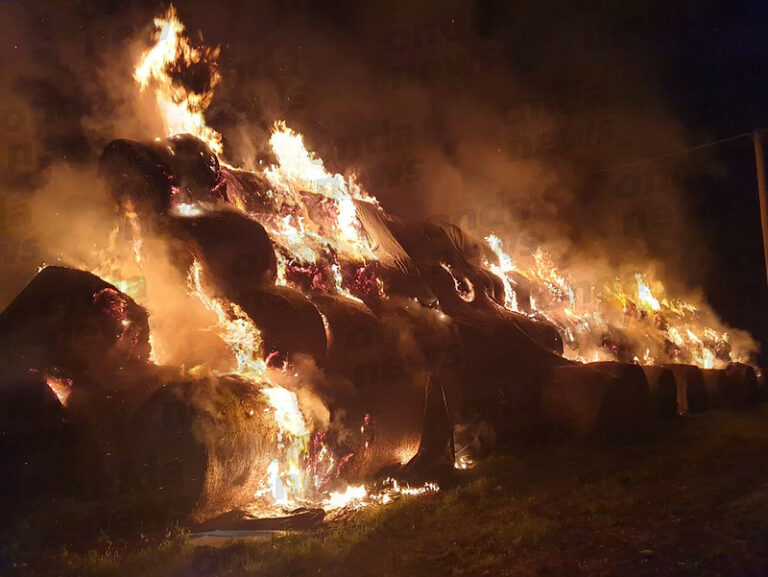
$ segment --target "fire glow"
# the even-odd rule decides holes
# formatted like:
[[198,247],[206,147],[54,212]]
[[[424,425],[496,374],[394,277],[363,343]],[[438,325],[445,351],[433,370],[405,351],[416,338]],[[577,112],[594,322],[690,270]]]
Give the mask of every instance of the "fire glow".
[[[501,282],[504,289],[503,307],[511,311],[547,319],[562,331],[565,357],[581,361],[616,359],[645,364],[682,361],[708,368],[750,359],[750,339],[733,340],[717,319],[697,306],[668,297],[662,284],[638,271],[632,284],[619,280],[596,287],[597,298],[586,299],[574,288],[580,285],[563,272],[544,250],[535,251],[531,265],[519,266],[505,250],[499,237],[491,234],[485,240],[491,256],[484,264]],[[381,210],[377,200],[363,190],[354,177],[329,173],[322,160],[306,147],[304,137],[279,120],[274,124],[269,142],[277,162],[262,172],[270,186],[271,211],[260,209],[241,189],[226,189],[229,207],[264,226],[276,249],[277,284],[359,300],[360,291],[373,291],[378,298],[387,299],[382,281],[375,275],[376,251],[359,217],[358,203],[367,203],[374,211]],[[319,505],[329,510],[387,503],[396,495],[416,495],[439,490],[433,483],[413,488],[388,479],[383,490],[368,490],[364,484],[328,492],[324,489],[343,460],[321,441],[318,451],[309,451],[318,430],[302,411],[301,387],[291,390],[273,382],[258,328],[239,305],[215,294],[206,284],[204,266],[196,259],[188,273],[188,289],[215,318],[214,330],[231,351],[238,375],[254,383],[266,400],[280,434],[273,440],[274,454],[256,497],[279,507]],[[224,153],[221,134],[207,125],[204,116],[220,78],[215,63],[219,50],[193,47],[183,34],[184,28],[171,5],[164,18],[155,19],[154,44],[142,56],[133,73],[140,90],[153,90],[167,137],[184,132],[203,140],[219,157]],[[200,93],[174,82],[172,71],[175,67],[209,66],[209,81]],[[442,267],[453,279],[458,297],[466,303],[473,303],[482,289],[443,262]],[[206,206],[179,201],[172,209],[177,216],[205,215]],[[131,218],[136,265],[141,269],[141,232]],[[613,328],[632,339],[632,348],[609,338]],[[523,303],[522,281],[530,284],[529,305]],[[463,457],[454,465],[460,469],[470,468],[473,460]],[[282,374],[293,374],[295,368],[285,363]],[[65,392],[55,382],[50,386],[61,397]],[[326,333],[331,341],[327,319],[323,317]],[[311,193],[318,202],[308,202]]]

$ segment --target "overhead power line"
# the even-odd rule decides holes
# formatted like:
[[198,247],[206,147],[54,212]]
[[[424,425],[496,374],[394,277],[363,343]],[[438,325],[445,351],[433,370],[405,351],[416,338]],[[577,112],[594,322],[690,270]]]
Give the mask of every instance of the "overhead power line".
[[595,173],[599,173],[606,172],[637,165],[652,162],[666,158],[680,155],[688,152],[714,146],[723,143],[736,140],[747,137],[752,138],[753,132],[744,133],[724,138],[681,149],[657,156],[644,158],[629,162],[611,166],[596,170]]

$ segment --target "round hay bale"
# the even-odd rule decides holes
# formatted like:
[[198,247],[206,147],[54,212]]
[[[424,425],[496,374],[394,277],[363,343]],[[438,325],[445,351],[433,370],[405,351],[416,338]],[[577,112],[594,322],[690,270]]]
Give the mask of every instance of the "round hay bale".
[[0,315],[0,365],[4,366],[5,373],[23,374],[30,369],[42,369],[55,366],[75,375],[89,375],[93,373],[114,373],[128,370],[146,363],[150,352],[148,316],[144,309],[114,286],[87,272],[68,268],[49,266],[40,271]]
[[606,430],[619,432],[626,438],[645,435],[648,431],[653,417],[653,404],[647,379],[641,366],[632,363],[610,362],[596,362],[585,365],[613,376],[619,380],[615,385],[608,389],[601,417],[601,421]]
[[753,406],[760,402],[762,394],[755,369],[751,366],[743,363],[730,363],[723,372],[727,375],[728,381],[727,398],[730,405],[734,407],[744,407]]
[[617,384],[618,379],[609,374],[584,365],[571,365],[555,368],[544,382],[541,391],[541,412],[544,420],[555,436],[577,436],[583,438],[601,435],[601,416],[609,389]]
[[153,216],[167,213],[171,207],[173,177],[165,163],[162,147],[156,144],[152,145],[124,139],[116,139],[107,144],[102,153],[99,163],[99,171],[107,179],[115,199],[122,205],[129,203],[140,215]]
[[277,426],[267,411],[269,407],[259,390],[250,382],[232,376],[177,383],[163,387],[136,412],[130,426],[130,465],[126,473],[126,479],[139,499],[166,517],[202,520],[252,502],[260,481],[267,477],[267,469],[276,452]]
[[[277,274],[276,258],[273,246],[266,231],[262,225],[240,213],[225,211],[191,217],[173,217],[171,221],[179,237],[185,238],[194,243],[195,251],[204,262],[206,272],[219,288],[229,299],[237,301],[254,288],[274,284]],[[182,263],[186,268],[189,263]]]
[[718,409],[731,406],[732,400],[731,396],[735,392],[732,380],[726,371],[718,369],[701,369],[702,377],[706,391],[708,408],[713,409]]
[[365,304],[342,296],[319,293],[311,296],[312,301],[324,318],[327,344],[326,367],[328,371],[360,384],[365,375],[364,367],[380,361],[386,351],[383,337],[375,315]]
[[261,331],[265,353],[277,352],[285,358],[298,354],[303,354],[312,357],[318,365],[322,365],[326,355],[327,347],[326,331],[322,317],[314,304],[300,292],[287,286],[266,286],[252,288],[241,293],[236,300]]
[[674,418],[677,414],[677,386],[674,375],[669,369],[655,365],[641,366],[646,377],[656,415],[662,419],[669,419]]
[[678,411],[681,415],[703,411],[707,409],[707,391],[700,368],[692,365],[678,364],[668,364],[663,366],[668,369],[674,374],[677,387],[677,393]]
[[594,363],[596,364],[563,366],[554,369],[542,385],[541,400],[541,409],[543,417],[555,434],[570,435],[598,440],[611,440],[632,441],[646,435],[650,428],[652,410],[647,383],[642,369],[635,365],[619,363]]
[[85,466],[92,453],[82,434],[69,419],[61,400],[41,375],[31,374],[24,378],[0,383],[0,502],[5,510],[15,509],[23,502],[41,495],[72,491],[87,485],[86,481],[93,471],[92,462]]

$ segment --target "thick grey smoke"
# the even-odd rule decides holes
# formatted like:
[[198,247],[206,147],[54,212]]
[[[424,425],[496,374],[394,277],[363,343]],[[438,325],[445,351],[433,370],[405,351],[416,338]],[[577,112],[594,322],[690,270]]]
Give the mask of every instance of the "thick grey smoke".
[[[547,246],[570,271],[590,270],[597,280],[650,264],[667,280],[688,288],[707,256],[699,250],[699,234],[681,206],[678,190],[692,166],[678,162],[603,169],[688,145],[692,140],[665,104],[655,73],[637,41],[652,21],[644,2],[608,3],[583,0],[574,3],[453,1],[436,3],[378,2],[323,4],[305,0],[282,2],[246,2],[223,5],[209,1],[177,2],[177,9],[193,40],[221,46],[222,81],[209,112],[209,122],[224,134],[227,159],[252,168],[269,157],[266,145],[270,125],[279,118],[305,134],[308,143],[334,172],[357,172],[364,186],[395,215],[456,221],[478,237],[495,231],[515,258],[524,260],[535,246]],[[88,2],[55,2],[44,7],[21,1],[4,3],[0,28],[10,41],[4,45],[2,120],[8,125],[15,114],[23,118],[18,128],[3,131],[4,187],[13,194],[2,208],[17,225],[3,227],[7,279],[0,286],[0,306],[4,305],[50,254],[51,245],[76,232],[63,230],[54,242],[43,230],[49,224],[30,220],[28,205],[32,189],[56,190],[45,168],[56,162],[89,163],[112,137],[151,138],[160,135],[160,122],[147,95],[139,96],[131,77],[131,68],[150,38],[152,17],[163,13],[167,5],[156,2],[125,2],[96,6]],[[87,196],[91,184],[85,179],[80,190]]]

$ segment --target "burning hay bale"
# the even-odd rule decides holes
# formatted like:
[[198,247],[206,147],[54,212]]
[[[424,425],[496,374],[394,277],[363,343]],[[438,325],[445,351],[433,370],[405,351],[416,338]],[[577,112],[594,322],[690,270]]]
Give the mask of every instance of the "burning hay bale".
[[[405,309],[399,301],[383,303],[376,314],[362,303],[339,296],[317,294],[312,298],[326,319],[329,341],[326,372],[334,377],[317,382],[317,390],[333,409],[345,415],[347,423],[363,422],[363,438],[347,447],[353,455],[345,477],[357,481],[374,476],[386,468],[392,471],[413,458],[425,433],[429,436],[434,428],[439,428],[447,409],[425,409],[425,396],[429,402],[430,375],[437,371],[437,367],[451,362],[458,363],[450,344],[451,327],[434,312],[410,301],[412,309]],[[434,449],[424,450],[431,455]]]
[[255,288],[241,293],[236,301],[254,322],[261,332],[264,344],[264,350],[267,354],[276,353],[275,362],[285,360],[297,354],[303,354],[311,357],[321,365],[326,355],[327,344],[325,328],[321,314],[311,300],[295,289],[285,286],[267,286],[260,288]]
[[129,297],[110,284],[87,272],[61,267],[46,267],[33,279],[0,315],[0,365],[6,373],[22,374],[31,369],[57,367],[66,373],[86,377],[97,374],[112,374],[144,365],[150,354],[148,316],[145,310]]
[[223,199],[217,193],[217,186],[221,181],[220,169],[218,158],[203,141],[188,134],[180,134],[169,137],[164,141],[146,143],[122,139],[113,140],[105,147],[100,160],[100,170],[109,181],[116,199],[122,206],[129,206],[143,216],[167,215],[175,204],[191,204],[196,202],[215,203]]
[[[148,318],[144,309],[112,285],[87,272],[59,267],[46,267],[28,285],[0,316],[0,364],[4,380],[11,383],[10,388],[0,382],[0,394],[8,395],[6,405],[24,413],[30,406],[39,408],[38,420],[51,412],[46,399],[54,394],[61,416],[51,419],[55,422],[65,419],[78,433],[70,438],[80,455],[87,456],[87,462],[73,467],[69,477],[92,494],[116,488],[122,463],[122,441],[130,414],[160,386],[162,370],[147,361],[150,352]],[[16,436],[8,443],[35,443],[34,434],[30,440]],[[28,390],[23,392],[20,383],[27,383]],[[50,455],[53,469],[58,459]]]
[[677,387],[677,392],[678,412],[682,414],[686,414],[704,411],[708,408],[707,399],[707,389],[703,377],[701,369],[697,366],[681,364],[670,364],[664,366],[674,374]]
[[[256,288],[275,284],[277,271],[275,253],[270,239],[263,226],[257,222],[239,213],[228,211],[220,211],[202,215],[172,218],[172,228],[177,231],[177,236],[188,239],[193,244],[192,252],[205,263],[207,271],[219,289],[230,299],[237,300],[249,291]],[[186,272],[189,268],[191,258],[181,263],[182,270]]]
[[677,400],[677,386],[674,374],[667,368],[655,365],[646,365],[641,367],[645,374],[654,407],[657,416],[662,419],[669,419],[674,418],[677,414],[678,407]]
[[278,430],[274,419],[269,416],[270,407],[257,387],[251,382],[232,376],[176,383],[162,388],[139,409],[131,423],[130,466],[127,472],[132,487],[142,501],[150,503],[165,515],[201,520],[251,503],[265,478],[276,449]]

